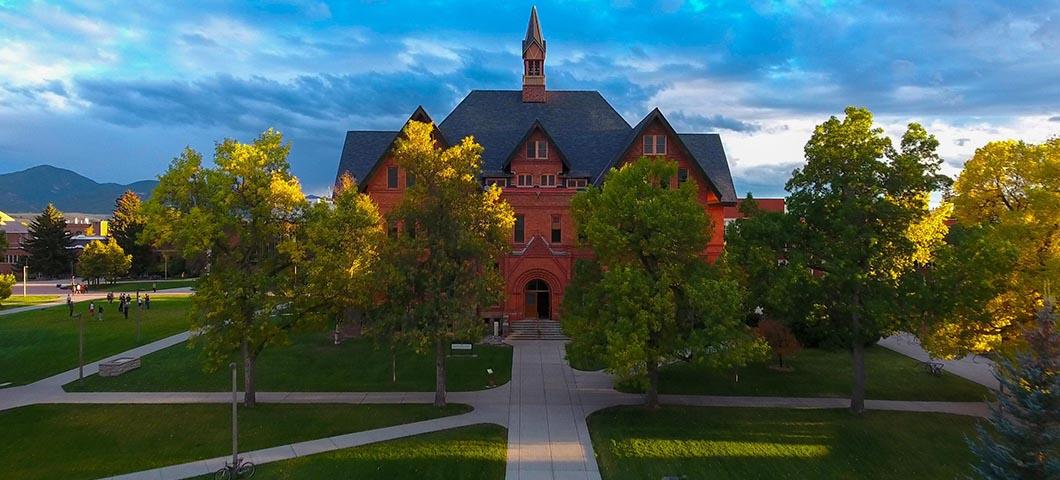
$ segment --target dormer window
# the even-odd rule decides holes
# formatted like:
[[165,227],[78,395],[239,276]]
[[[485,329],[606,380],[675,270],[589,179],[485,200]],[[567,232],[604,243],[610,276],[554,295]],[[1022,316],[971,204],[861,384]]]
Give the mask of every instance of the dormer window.
[[520,187],[529,187],[533,186],[533,175],[523,174],[517,175],[517,185]]
[[543,160],[548,158],[548,146],[547,141],[539,140],[527,142],[527,159]]
[[556,175],[541,175],[540,180],[540,186],[547,187],[556,187]]
[[666,135],[644,135],[643,140],[643,155],[666,155]]

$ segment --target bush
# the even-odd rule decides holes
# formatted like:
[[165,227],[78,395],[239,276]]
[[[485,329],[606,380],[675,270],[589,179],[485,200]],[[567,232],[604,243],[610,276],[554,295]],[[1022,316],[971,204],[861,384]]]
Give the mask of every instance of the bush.
[[802,347],[799,341],[788,327],[780,322],[768,318],[760,321],[755,331],[769,346],[778,363],[779,367],[784,368],[783,357],[793,355],[800,351]]
[[16,283],[16,279],[14,275],[10,274],[0,274],[0,305],[5,300],[11,296],[12,292],[12,286]]

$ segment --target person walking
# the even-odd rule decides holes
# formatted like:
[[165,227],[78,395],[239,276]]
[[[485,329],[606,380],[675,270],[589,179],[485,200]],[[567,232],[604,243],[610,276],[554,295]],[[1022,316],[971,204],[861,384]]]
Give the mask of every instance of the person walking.
[[146,310],[150,310],[150,296],[146,294],[145,295],[145,306]]
[[67,297],[66,301],[69,311],[69,316],[72,317],[73,315],[74,307],[74,303],[72,299],[72,294],[68,294]]
[[109,303],[113,303],[114,297],[113,292],[108,292],[107,297],[108,304]]
[[95,316],[95,307],[94,302],[90,302],[89,309],[89,316],[90,320],[94,318]]
[[103,321],[103,314],[104,308],[102,303],[98,308],[98,319],[101,321]]
[[157,285],[154,281],[152,284],[152,293],[157,293]]
[[143,309],[143,305],[142,300],[138,295],[136,299],[136,304],[137,302],[138,309],[142,310]]
[[125,319],[128,320],[129,308],[128,298],[126,301],[123,305],[123,309],[122,311]]

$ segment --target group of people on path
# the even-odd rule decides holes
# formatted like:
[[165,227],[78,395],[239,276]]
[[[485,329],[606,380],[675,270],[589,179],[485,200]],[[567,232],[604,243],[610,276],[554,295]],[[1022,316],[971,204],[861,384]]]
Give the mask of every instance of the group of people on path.
[[[134,300],[131,294],[121,293],[118,298],[119,301],[118,308],[119,313],[123,314],[125,319],[128,319],[130,307]],[[150,310],[150,304],[151,300],[150,295],[145,293],[141,296],[140,292],[136,291],[135,298],[135,302],[139,310]],[[94,319],[103,320],[104,306],[102,302],[97,306],[94,302],[90,302],[88,308],[89,318]],[[70,316],[74,316],[74,302],[71,294],[67,294],[67,304]],[[112,304],[115,298],[113,292],[109,292],[106,297],[108,304]]]

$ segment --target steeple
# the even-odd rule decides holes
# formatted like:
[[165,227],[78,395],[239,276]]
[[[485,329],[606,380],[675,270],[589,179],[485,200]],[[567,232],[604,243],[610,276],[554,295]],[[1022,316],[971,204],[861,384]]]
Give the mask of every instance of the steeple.
[[535,5],[531,11],[530,17],[525,38],[522,43],[522,55],[524,66],[522,97],[524,102],[544,103],[547,98],[545,83],[544,65],[546,50],[546,43],[542,36]]

